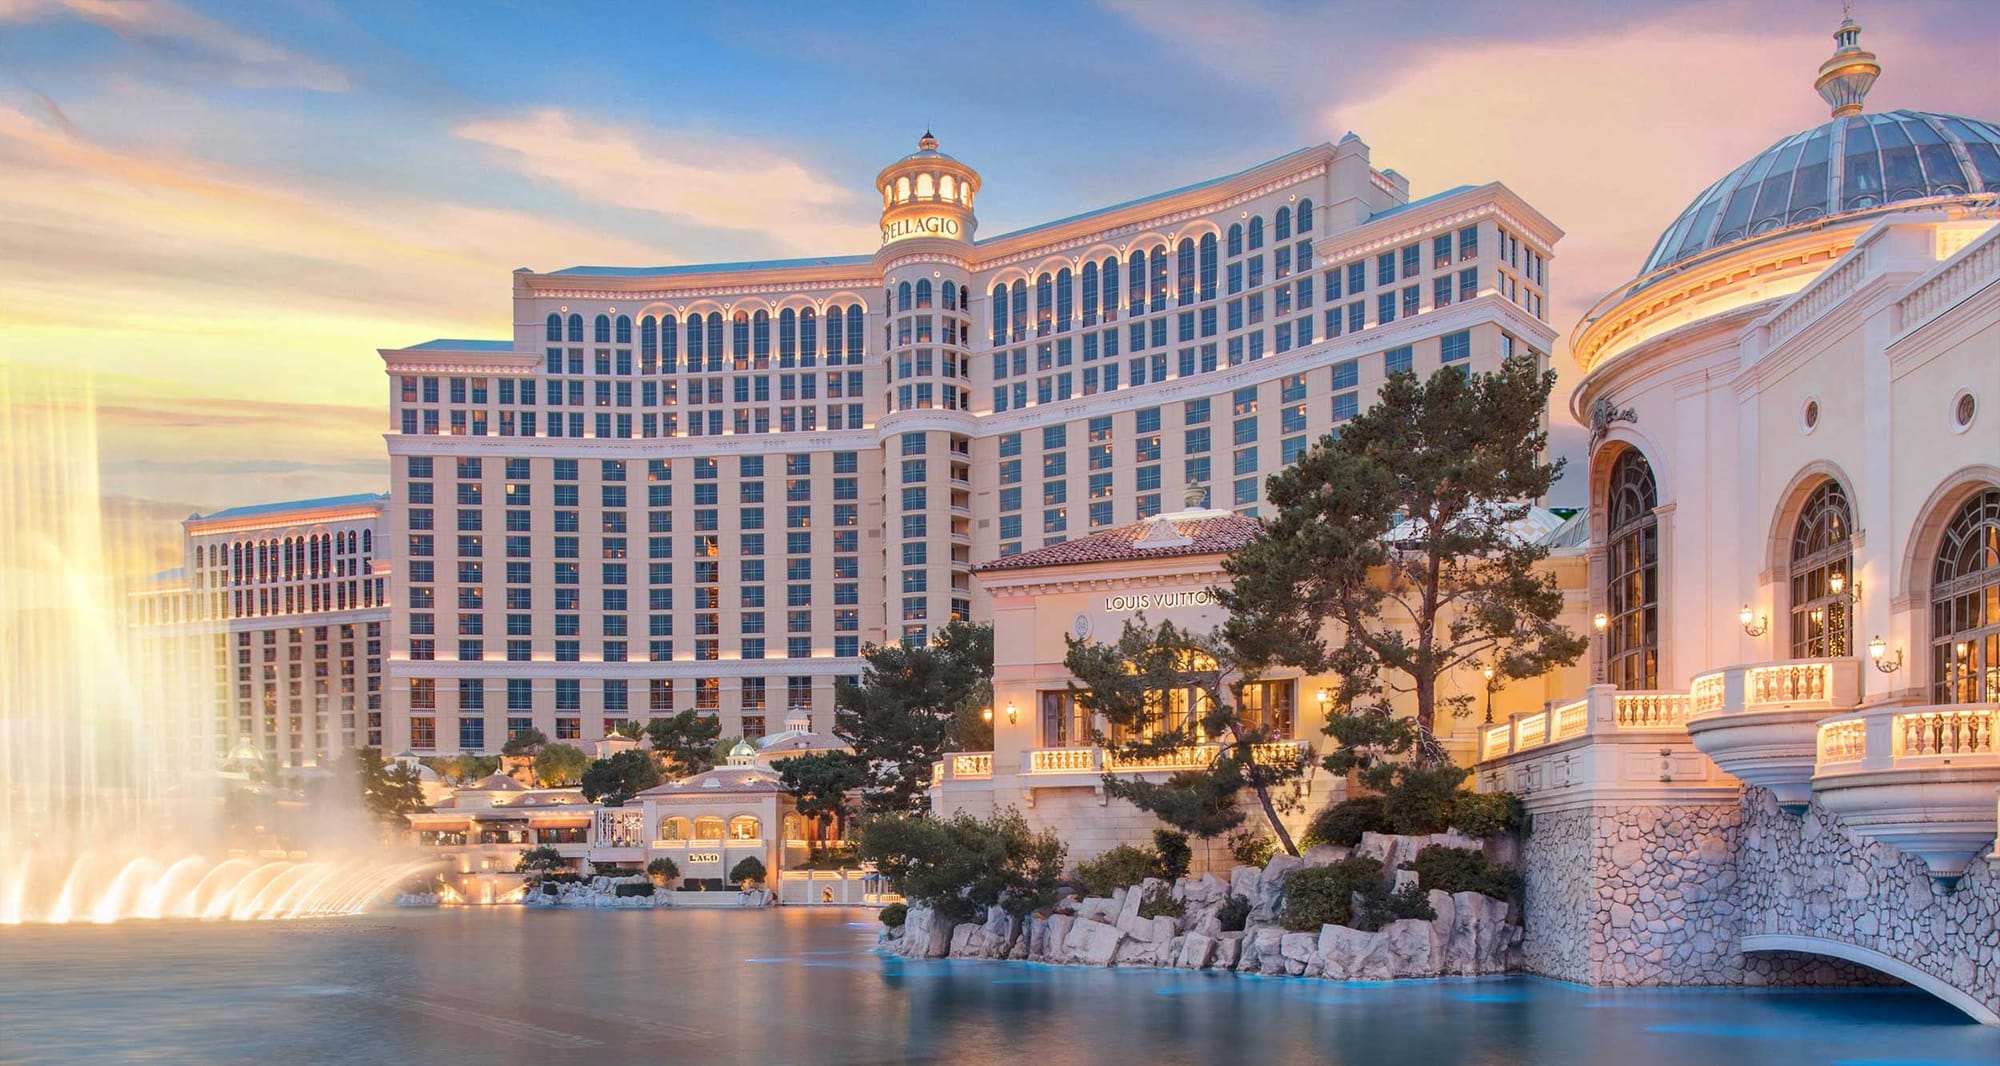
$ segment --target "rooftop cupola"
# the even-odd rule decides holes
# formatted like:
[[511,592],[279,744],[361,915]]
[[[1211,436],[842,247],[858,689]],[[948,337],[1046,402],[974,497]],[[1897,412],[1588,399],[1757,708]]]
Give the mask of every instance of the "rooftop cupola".
[[1815,89],[1830,106],[1835,118],[1858,114],[1862,111],[1865,97],[1882,71],[1873,54],[1862,49],[1857,42],[1862,28],[1848,16],[1833,36],[1837,45],[1835,53],[1822,64],[1815,82]]
[[974,200],[982,182],[976,170],[938,150],[939,140],[927,129],[918,141],[918,150],[881,170],[876,183],[883,200],[881,223],[883,247],[911,239],[929,238],[970,243],[975,229]]

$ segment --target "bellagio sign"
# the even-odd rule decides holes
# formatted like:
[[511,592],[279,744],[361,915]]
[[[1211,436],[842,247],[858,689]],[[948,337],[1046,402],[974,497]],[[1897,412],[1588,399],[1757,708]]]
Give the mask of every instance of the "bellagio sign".
[[957,238],[962,231],[958,218],[940,214],[927,214],[895,219],[882,224],[882,241],[884,245],[903,239],[928,236],[935,237]]

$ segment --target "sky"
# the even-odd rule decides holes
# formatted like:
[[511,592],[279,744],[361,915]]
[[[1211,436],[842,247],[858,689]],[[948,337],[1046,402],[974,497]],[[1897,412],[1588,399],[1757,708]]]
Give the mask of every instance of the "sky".
[[[102,485],[124,508],[168,522],[225,506],[386,488],[387,382],[376,350],[441,337],[510,337],[510,270],[867,253],[875,243],[871,177],[927,127],[984,176],[980,228],[990,235],[1215,176],[1354,131],[1421,196],[1462,184],[1502,180],[1567,231],[1552,263],[1551,322],[1565,337],[1595,298],[1634,274],[1657,235],[1704,186],[1777,139],[1827,118],[1810,84],[1842,13],[1837,0],[1644,3],[1589,0],[1441,3],[1129,0],[973,5],[868,3],[335,3],[330,0],[0,0],[0,361],[91,377],[100,406]],[[1886,70],[1867,103],[2000,118],[2000,3],[1861,1],[1855,15]],[[1582,436],[1564,412],[1577,373],[1558,347],[1557,453],[1578,457]],[[1572,477],[1553,502],[1580,503]]]

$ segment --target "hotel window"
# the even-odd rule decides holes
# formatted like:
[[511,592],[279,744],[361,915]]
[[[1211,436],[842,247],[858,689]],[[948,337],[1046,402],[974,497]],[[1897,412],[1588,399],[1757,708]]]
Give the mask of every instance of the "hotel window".
[[1261,216],[1250,218],[1248,226],[1248,249],[1254,251],[1263,247],[1264,243],[1264,224]]
[[1401,275],[1404,280],[1417,276],[1421,270],[1421,244],[1411,244],[1400,249],[1401,269]]
[[1829,478],[1821,482],[1808,498],[1794,528],[1789,569],[1791,610],[1790,617],[1792,658],[1836,657],[1851,654],[1850,627],[1851,594],[1846,584],[1852,574],[1851,514],[1847,498],[1839,483]]
[[1405,345],[1384,352],[1384,374],[1407,373],[1412,372],[1413,350],[1411,346]]
[[1377,325],[1383,325],[1396,321],[1396,295],[1392,292],[1385,292],[1378,295],[1377,300]]
[[1651,467],[1639,451],[1627,448],[1613,462],[1607,491],[1608,539],[1608,586],[1604,594],[1609,620],[1606,637],[1606,679],[1620,689],[1650,690],[1658,686],[1659,605],[1657,492]]
[[1478,254],[1478,226],[1469,226],[1458,231],[1458,258],[1461,262],[1470,259],[1475,258]]
[[1420,286],[1413,285],[1405,287],[1402,291],[1401,312],[1404,318],[1418,314],[1420,309]]
[[1447,274],[1433,278],[1433,308],[1442,308],[1450,305],[1453,301],[1453,281],[1451,275]]
[[2000,702],[2000,564],[1995,561],[1996,546],[2000,546],[2000,489],[1990,488],[1975,495],[1958,508],[1944,530],[1932,571],[1931,610],[1931,698],[1933,703]]
[[1472,267],[1461,270],[1458,275],[1458,299],[1463,302],[1477,297],[1478,287],[1477,276],[1478,272],[1477,267]]
[[1296,680],[1291,680],[1248,682],[1242,688],[1241,716],[1252,729],[1262,731],[1270,740],[1288,740],[1293,738]]
[[1444,365],[1469,360],[1471,355],[1470,340],[1471,336],[1469,331],[1458,331],[1442,336],[1440,344],[1440,360]]

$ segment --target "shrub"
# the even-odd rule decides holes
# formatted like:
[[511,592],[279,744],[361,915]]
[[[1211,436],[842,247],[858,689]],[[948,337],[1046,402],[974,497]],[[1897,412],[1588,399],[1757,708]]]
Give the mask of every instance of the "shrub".
[[1093,859],[1079,861],[1075,868],[1075,878],[1087,897],[1109,897],[1115,889],[1138,884],[1148,877],[1157,876],[1161,858],[1152,849],[1131,845],[1117,845]]
[[1247,830],[1227,837],[1227,847],[1233,859],[1240,865],[1265,866],[1276,853],[1277,842],[1271,835],[1254,830]]
[[1347,800],[1324,808],[1312,818],[1302,838],[1304,846],[1328,845],[1353,846],[1359,843],[1364,832],[1389,832],[1389,822],[1382,797],[1364,797]]
[[1165,916],[1177,919],[1185,917],[1186,907],[1184,901],[1174,898],[1169,888],[1161,883],[1145,894],[1137,911],[1138,917],[1149,920],[1156,917]]
[[878,918],[883,925],[890,928],[901,928],[907,920],[907,905],[903,903],[893,903],[883,907],[878,913]]
[[1404,919],[1434,920],[1437,916],[1428,899],[1427,891],[1417,885],[1410,885],[1394,893],[1383,892],[1378,885],[1373,892],[1363,892],[1363,909],[1355,918],[1354,927],[1363,931],[1377,931],[1394,921]]
[[1241,932],[1246,927],[1252,904],[1246,896],[1233,894],[1227,896],[1217,911],[1217,915],[1221,930],[1227,932]]
[[873,863],[896,891],[912,903],[928,905],[944,917],[967,921],[983,917],[987,906],[998,905],[1017,917],[1054,902],[1066,848],[1051,830],[1032,832],[1019,812],[1009,810],[983,820],[962,812],[947,819],[900,814],[871,815],[861,819],[856,859]]
[[1281,924],[1288,930],[1298,932],[1317,930],[1325,924],[1352,925],[1355,918],[1353,900],[1356,893],[1362,894],[1364,899],[1386,894],[1382,886],[1383,866],[1379,860],[1367,857],[1353,857],[1334,864],[1295,870],[1285,882]]
[[1406,835],[1425,835],[1442,832],[1449,828],[1458,799],[1463,795],[1460,786],[1470,771],[1462,767],[1446,765],[1433,767],[1399,766],[1395,781],[1382,795],[1383,810],[1391,832]]
[[1462,793],[1455,797],[1450,820],[1450,827],[1472,837],[1484,839],[1520,828],[1522,819],[1522,808],[1519,798],[1511,793]]
[[1432,846],[1422,849],[1407,867],[1416,871],[1420,885],[1426,892],[1433,889],[1452,893],[1468,891],[1500,899],[1512,899],[1520,892],[1521,881],[1518,873],[1489,859],[1479,850]]
[[1153,831],[1154,847],[1157,858],[1156,876],[1166,881],[1172,882],[1186,876],[1192,860],[1192,853],[1186,832],[1163,828]]
[[614,894],[618,897],[649,897],[655,894],[656,886],[649,881],[634,883],[621,883],[614,886]]
[[730,882],[738,884],[763,883],[767,875],[766,868],[760,859],[752,856],[739,861],[730,871],[728,878]]
[[558,850],[551,846],[544,845],[529,849],[522,854],[517,863],[516,872],[527,874],[544,874],[564,867],[565,860]]
[[661,856],[653,859],[647,863],[645,870],[654,883],[663,885],[673,880],[679,876],[678,867],[670,857]]

